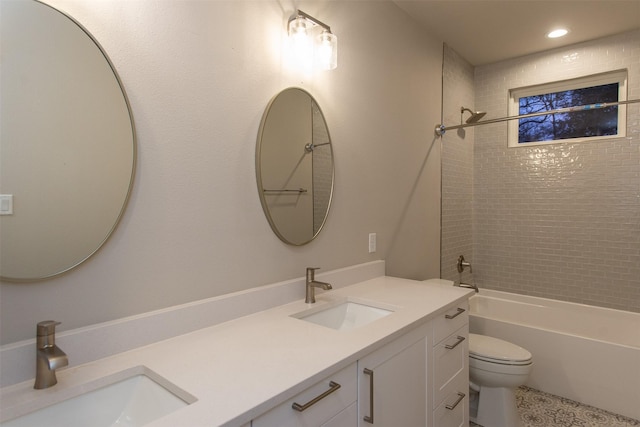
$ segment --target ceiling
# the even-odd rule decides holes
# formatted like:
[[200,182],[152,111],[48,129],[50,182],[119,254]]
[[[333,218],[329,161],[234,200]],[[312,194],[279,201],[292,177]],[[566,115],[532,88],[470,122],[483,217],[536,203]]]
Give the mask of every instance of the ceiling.
[[[640,0],[392,0],[402,9],[408,13],[434,36],[442,40],[473,65],[482,65],[598,38],[640,28]],[[547,39],[546,32],[558,27],[565,27],[571,31],[568,35],[559,39]]]

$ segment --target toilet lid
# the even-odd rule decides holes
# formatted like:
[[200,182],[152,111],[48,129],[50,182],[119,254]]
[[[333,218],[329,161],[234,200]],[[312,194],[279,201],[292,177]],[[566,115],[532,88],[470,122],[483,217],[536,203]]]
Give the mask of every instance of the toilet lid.
[[494,363],[514,365],[525,365],[531,363],[532,356],[530,352],[523,348],[512,343],[493,337],[470,333],[469,336],[469,356],[472,358],[486,361]]

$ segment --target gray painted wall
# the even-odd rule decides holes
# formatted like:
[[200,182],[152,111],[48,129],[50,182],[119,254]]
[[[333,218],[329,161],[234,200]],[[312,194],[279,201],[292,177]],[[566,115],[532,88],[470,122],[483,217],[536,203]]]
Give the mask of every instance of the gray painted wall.
[[[429,35],[391,2],[191,1],[48,0],[81,22],[105,48],[119,73],[131,101],[138,135],[138,168],[130,201],[118,230],[94,257],[66,275],[36,284],[0,284],[0,333],[3,344],[34,337],[36,322],[47,319],[63,321],[60,330],[71,329],[303,276],[307,265],[329,270],[379,259],[387,260],[387,274],[424,279],[439,276],[440,242],[440,156],[431,127],[440,117],[442,43]],[[313,94],[323,110],[332,136],[336,165],[336,183],[332,209],[319,239],[304,247],[287,246],[273,234],[261,208],[255,180],[254,155],[258,128],[266,103],[278,92],[289,86],[300,86]],[[282,50],[286,40],[286,22],[296,6],[330,25],[339,38],[338,68],[331,72],[307,73],[291,68]],[[377,232],[377,252],[368,254],[368,233]]]

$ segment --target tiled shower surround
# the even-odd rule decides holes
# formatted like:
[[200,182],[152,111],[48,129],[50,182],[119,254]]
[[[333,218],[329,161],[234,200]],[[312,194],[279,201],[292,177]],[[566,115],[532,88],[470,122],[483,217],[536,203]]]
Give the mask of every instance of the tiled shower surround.
[[[442,203],[441,276],[449,280],[460,280],[456,267],[457,259],[462,254],[468,262],[473,260],[472,226],[473,222],[472,209],[473,183],[473,139],[474,127],[463,130],[446,132],[442,139]],[[444,89],[443,104],[443,121],[445,125],[460,124],[461,106],[473,109],[475,104],[473,83],[474,73],[473,67],[454,51],[445,45],[444,51],[443,84]],[[462,277],[462,282],[469,283],[472,278],[466,270]],[[465,112],[465,119],[469,117],[469,113]]]
[[[478,126],[464,137],[473,137],[472,256],[465,256],[474,266],[474,281],[481,287],[626,310],[640,312],[640,104],[627,105],[627,137],[580,143],[567,142],[558,144],[507,148],[507,122]],[[507,98],[509,89],[622,69],[628,69],[628,99],[640,99],[640,30],[602,39],[476,68],[474,73],[475,109],[487,111],[487,119],[507,116]],[[455,218],[446,218],[448,200],[458,198],[455,182],[443,171],[443,255],[451,240],[460,240],[450,229]],[[461,74],[445,71],[443,100],[460,90],[447,77]],[[453,54],[445,55],[445,68],[465,66]],[[450,269],[451,260],[443,256],[442,277],[452,279]],[[456,150],[443,150],[443,156],[461,156]],[[445,134],[443,146],[459,135]],[[455,163],[454,159],[443,159],[443,165]]]

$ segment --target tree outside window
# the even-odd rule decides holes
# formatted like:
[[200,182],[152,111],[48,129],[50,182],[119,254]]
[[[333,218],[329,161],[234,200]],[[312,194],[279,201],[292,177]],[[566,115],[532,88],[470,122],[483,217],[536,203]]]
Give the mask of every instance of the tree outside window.
[[[613,106],[597,109],[591,109],[568,113],[559,113],[520,119],[518,133],[518,143],[536,142],[598,136],[609,136],[618,134],[618,106]],[[519,99],[519,115],[548,111],[570,107],[600,103],[618,101],[619,83],[609,84],[524,97]]]
[[622,137],[626,136],[626,108],[623,104],[600,108],[582,109],[568,112],[544,114],[546,112],[596,104],[621,102],[627,100],[627,70],[617,70],[604,73],[580,77],[568,80],[556,81],[509,90],[508,112],[509,116],[536,114],[535,116],[508,121],[508,146],[517,147],[565,142],[579,142]]

